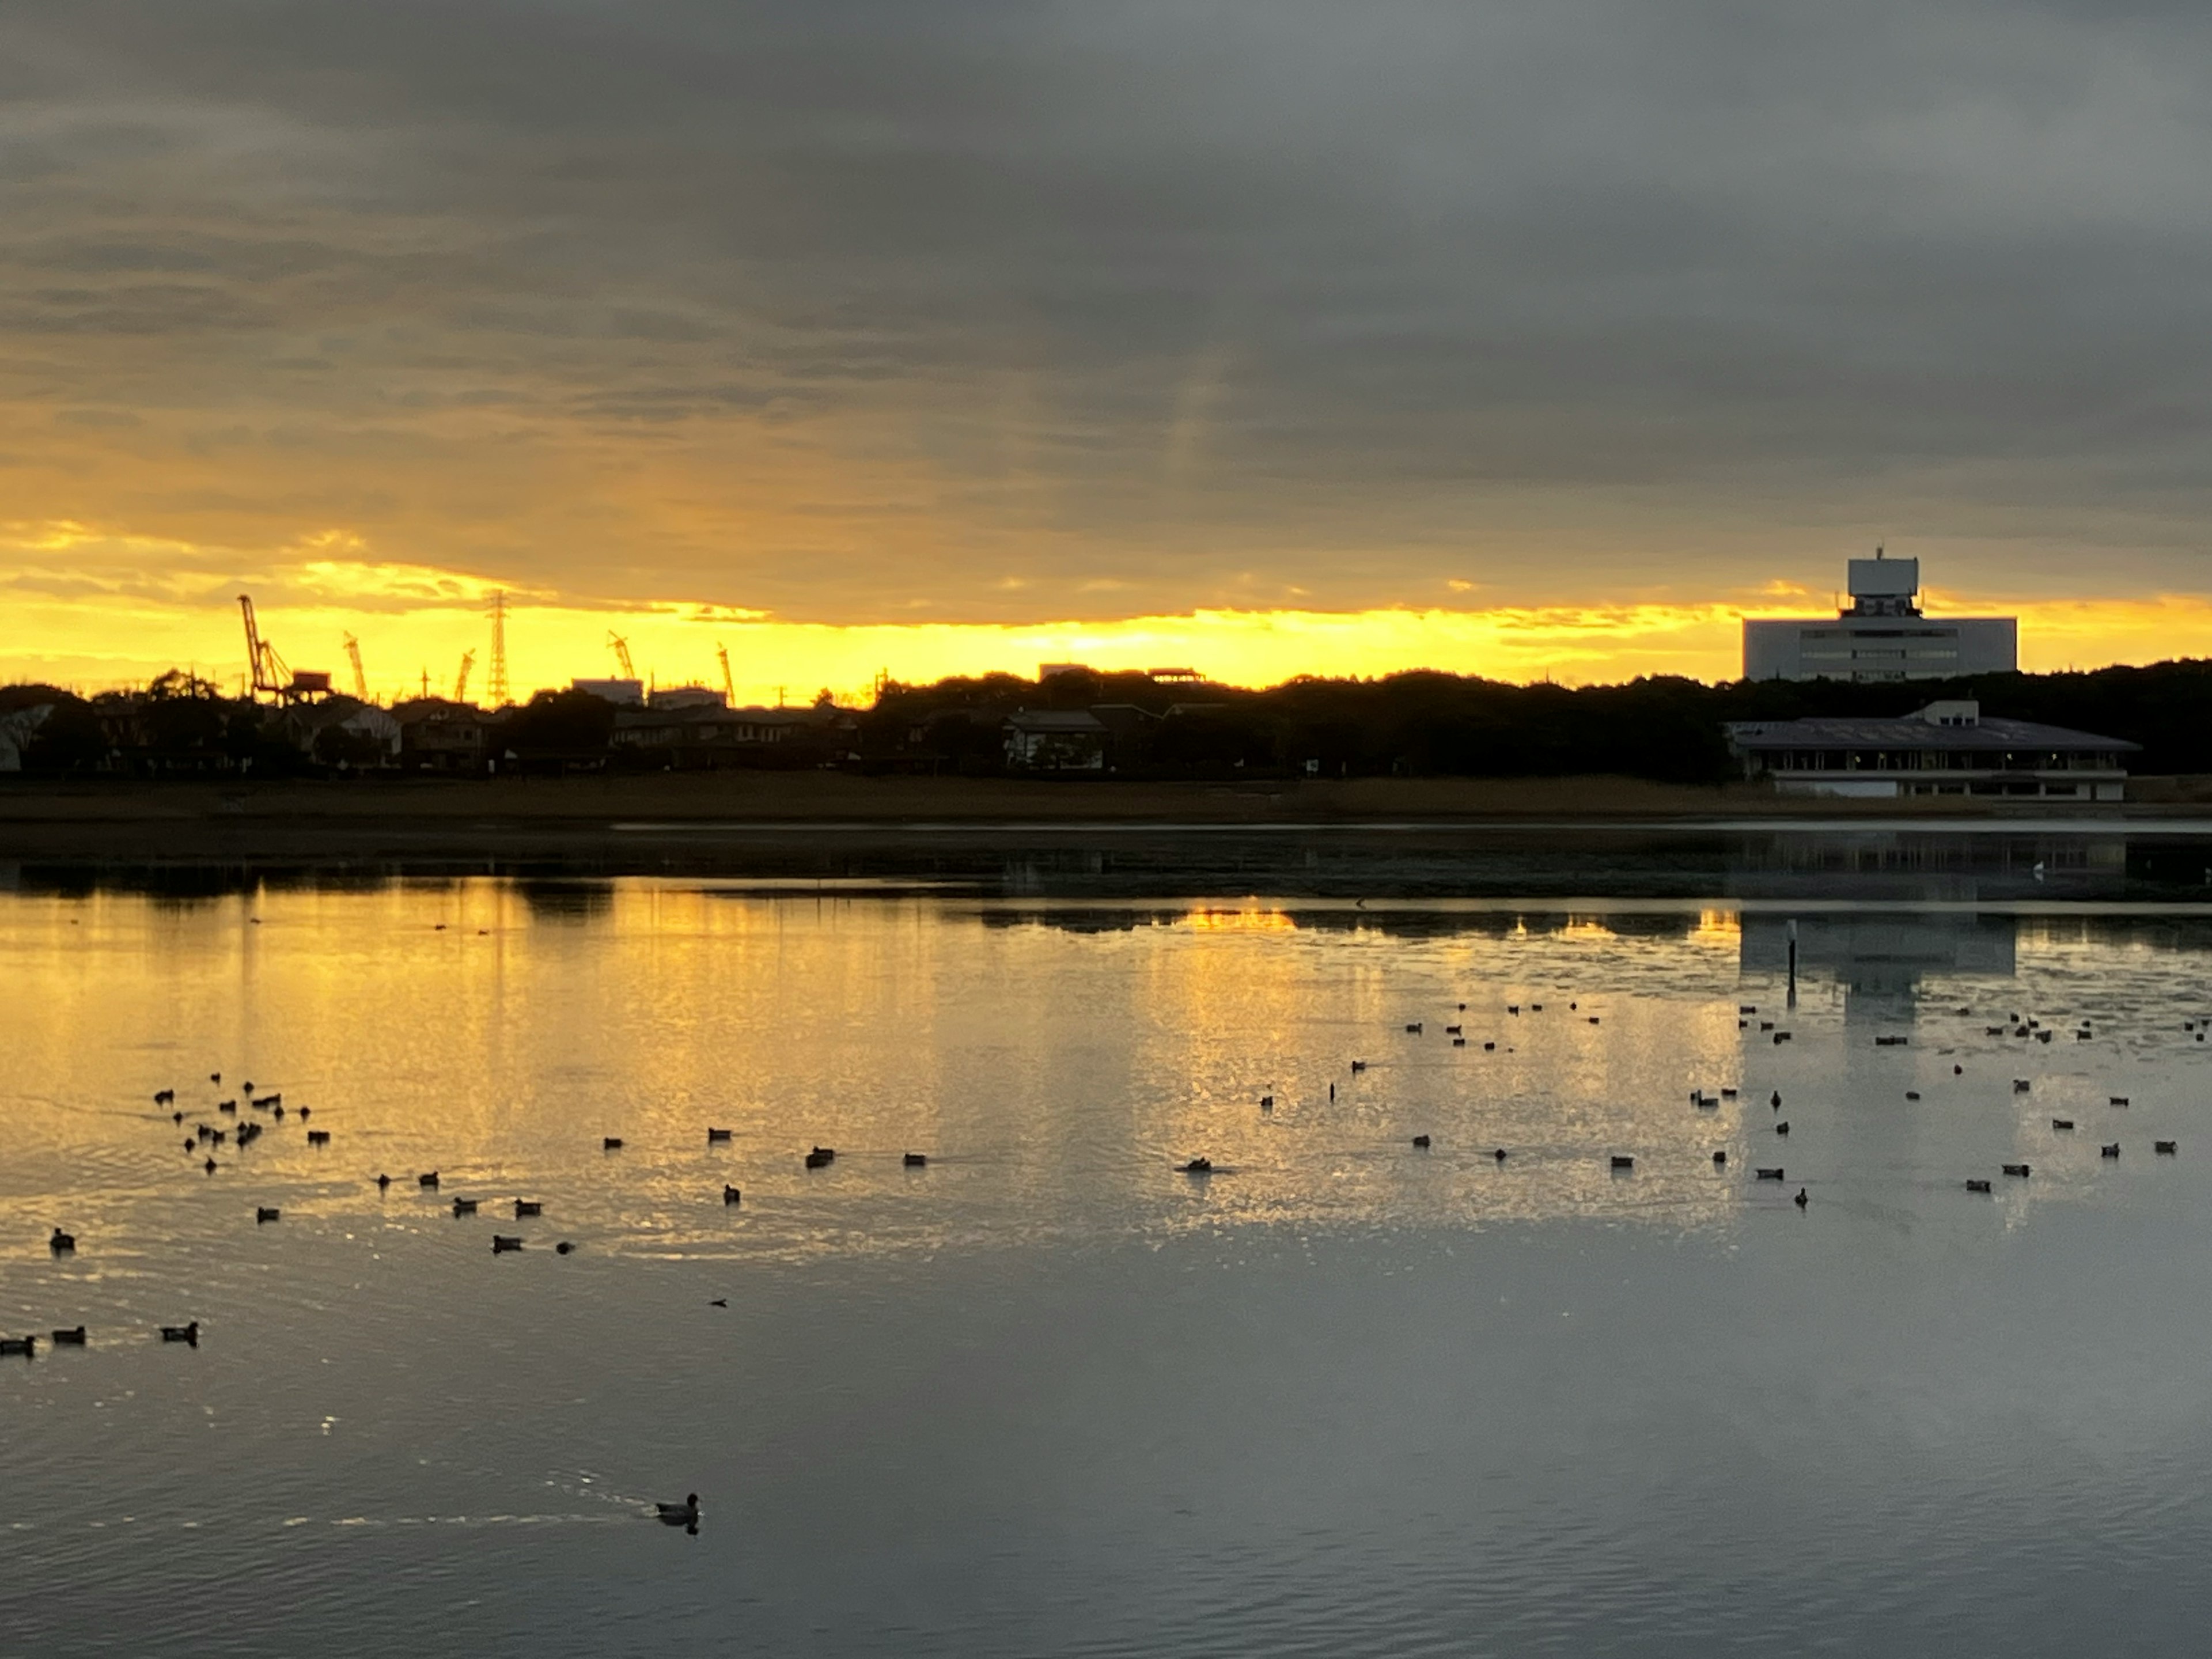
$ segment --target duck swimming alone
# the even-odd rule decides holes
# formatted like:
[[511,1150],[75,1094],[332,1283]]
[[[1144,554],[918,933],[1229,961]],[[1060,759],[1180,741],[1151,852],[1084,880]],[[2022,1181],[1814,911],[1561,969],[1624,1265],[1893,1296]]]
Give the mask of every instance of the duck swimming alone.
[[194,1347],[198,1346],[199,1328],[197,1320],[180,1327],[164,1326],[160,1328],[161,1340],[166,1343],[180,1342]]
[[699,1497],[696,1492],[689,1495],[682,1504],[663,1502],[656,1503],[656,1517],[664,1524],[696,1529],[700,1516]]
[[75,1250],[76,1243],[76,1237],[58,1227],[53,1230],[50,1238],[50,1249],[56,1254],[71,1253]]

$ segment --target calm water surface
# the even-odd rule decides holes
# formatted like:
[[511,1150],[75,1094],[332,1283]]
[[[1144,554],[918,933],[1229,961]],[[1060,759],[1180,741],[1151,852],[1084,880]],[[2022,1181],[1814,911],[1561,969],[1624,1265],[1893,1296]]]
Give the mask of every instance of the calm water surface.
[[[1784,1009],[1784,916],[1759,904],[1119,901],[766,894],[697,881],[482,882],[253,888],[187,902],[108,890],[0,896],[0,1334],[86,1323],[91,1343],[0,1365],[0,1648],[42,1654],[599,1653],[654,1646],[766,1654],[2172,1654],[2202,1643],[2212,1443],[2212,1047],[2198,1042],[2212,914],[2077,904],[1808,908],[1798,1007]],[[289,1109],[252,1147],[183,1148],[248,1081]],[[651,1503],[701,1492],[697,1535],[653,1524]],[[155,1328],[196,1318],[199,1347],[161,1344]]]

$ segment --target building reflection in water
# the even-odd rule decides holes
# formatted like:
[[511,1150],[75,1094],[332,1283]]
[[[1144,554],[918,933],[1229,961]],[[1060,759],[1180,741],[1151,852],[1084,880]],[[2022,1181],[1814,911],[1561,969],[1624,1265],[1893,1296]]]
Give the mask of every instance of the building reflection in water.
[[[1917,1016],[1923,985],[1929,978],[1963,975],[2010,978],[2015,975],[2019,921],[2014,916],[1966,914],[1921,915],[1880,911],[1820,914],[1796,918],[1801,983],[1808,975],[1828,978],[1842,988],[1846,1024],[1910,1024]],[[1741,917],[1739,963],[1746,978],[1768,978],[1787,974],[1790,918],[1762,911]]]

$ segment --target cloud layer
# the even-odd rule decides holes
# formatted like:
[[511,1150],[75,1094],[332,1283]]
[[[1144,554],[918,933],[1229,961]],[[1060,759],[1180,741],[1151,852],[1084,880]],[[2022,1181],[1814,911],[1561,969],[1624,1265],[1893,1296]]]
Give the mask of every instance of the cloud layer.
[[[2159,4],[1566,0],[1556,4],[945,0],[19,0],[0,12],[0,517],[85,526],[100,539],[99,582],[141,603],[221,604],[240,580],[285,581],[341,544],[355,563],[463,573],[574,607],[690,602],[754,609],[796,623],[1028,623],[1194,611],[1707,603],[1778,575],[1825,586],[1842,555],[1878,538],[1928,557],[1930,579],[1986,592],[2129,600],[2201,587],[2212,446],[2212,29],[2198,9]],[[91,580],[15,556],[15,581]]]

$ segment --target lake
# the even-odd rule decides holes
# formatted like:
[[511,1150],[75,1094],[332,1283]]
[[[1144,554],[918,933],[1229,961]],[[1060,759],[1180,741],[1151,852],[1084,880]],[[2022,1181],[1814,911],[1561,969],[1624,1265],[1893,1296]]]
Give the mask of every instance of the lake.
[[[1342,850],[1163,878],[1152,858],[979,866],[933,854],[662,876],[13,872],[1,888],[0,1336],[85,1324],[88,1343],[0,1361],[0,1620],[11,1651],[64,1655],[691,1651],[808,1655],[2169,1654],[2192,1646],[2212,1607],[2195,1569],[2212,1543],[2212,1176],[2211,909],[2186,890],[2204,844],[2132,849],[2057,831],[1905,856],[1840,857],[1819,837],[1609,863],[1524,843],[1487,879],[1449,860],[1368,875]],[[696,1533],[655,1523],[653,1504],[697,1492]]]

